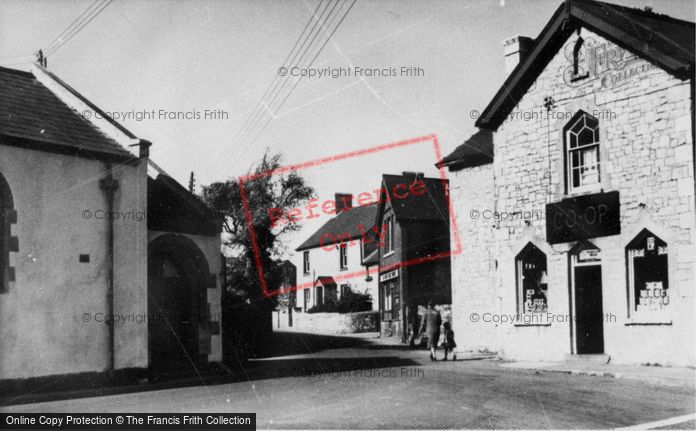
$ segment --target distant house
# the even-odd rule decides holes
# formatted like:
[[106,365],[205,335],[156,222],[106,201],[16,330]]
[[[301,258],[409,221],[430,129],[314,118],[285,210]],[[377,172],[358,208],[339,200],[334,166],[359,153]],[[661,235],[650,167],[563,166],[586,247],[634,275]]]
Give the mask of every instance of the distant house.
[[184,371],[195,365],[221,360],[221,329],[218,321],[221,293],[220,225],[203,208],[200,202],[168,175],[155,169],[149,159],[150,142],[138,138],[45,68],[35,64],[30,72],[0,68],[0,250],[0,393],[29,381],[41,385],[36,378],[65,382],[60,376],[88,375],[89,379],[122,375],[142,375],[144,371],[166,368]]
[[296,308],[305,313],[312,307],[340,299],[342,295],[350,291],[370,295],[373,301],[373,310],[377,310],[377,281],[369,275],[369,268],[377,264],[376,255],[376,240],[362,242],[362,238],[373,238],[377,205],[373,204],[355,207],[352,206],[352,195],[344,194],[335,194],[336,215],[327,222],[296,249],[296,264],[299,269],[298,284],[301,288],[297,290]]
[[[381,229],[382,246],[378,249],[379,273],[379,303],[382,336],[407,337],[408,331],[406,320],[408,306],[426,305],[429,301],[448,309],[451,302],[450,228],[447,193],[447,181],[435,178],[425,178],[422,173],[405,172],[401,175],[382,175],[382,189],[388,198],[380,200],[376,214],[376,223]],[[442,254],[442,258],[432,258]]]

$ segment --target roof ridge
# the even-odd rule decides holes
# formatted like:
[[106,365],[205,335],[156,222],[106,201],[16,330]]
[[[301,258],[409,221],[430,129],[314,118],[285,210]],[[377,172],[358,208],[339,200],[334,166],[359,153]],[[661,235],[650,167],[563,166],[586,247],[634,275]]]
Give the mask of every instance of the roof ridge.
[[616,8],[624,9],[625,11],[635,15],[639,15],[662,20],[676,22],[676,23],[695,27],[696,23],[678,18],[673,17],[667,14],[657,12],[653,10],[647,10],[642,8],[625,6],[613,3],[605,2],[594,0],[574,0],[576,1],[583,2],[587,1],[609,6]]

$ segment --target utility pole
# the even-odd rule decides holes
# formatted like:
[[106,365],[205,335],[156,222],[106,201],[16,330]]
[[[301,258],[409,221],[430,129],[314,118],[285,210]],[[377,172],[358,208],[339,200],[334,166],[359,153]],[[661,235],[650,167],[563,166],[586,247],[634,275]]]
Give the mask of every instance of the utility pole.
[[195,172],[191,171],[189,182],[189,192],[192,194],[194,194],[195,184],[194,173]]

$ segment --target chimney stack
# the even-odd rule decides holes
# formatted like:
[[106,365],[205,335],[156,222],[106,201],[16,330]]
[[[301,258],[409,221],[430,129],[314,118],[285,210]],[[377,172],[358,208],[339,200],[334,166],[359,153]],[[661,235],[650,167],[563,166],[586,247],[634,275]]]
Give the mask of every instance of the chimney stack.
[[340,193],[335,193],[335,211],[336,215],[342,211],[351,209],[353,205],[353,198],[352,194]]
[[510,74],[515,68],[525,57],[529,51],[534,41],[530,38],[525,36],[514,36],[503,41],[505,61],[505,73]]

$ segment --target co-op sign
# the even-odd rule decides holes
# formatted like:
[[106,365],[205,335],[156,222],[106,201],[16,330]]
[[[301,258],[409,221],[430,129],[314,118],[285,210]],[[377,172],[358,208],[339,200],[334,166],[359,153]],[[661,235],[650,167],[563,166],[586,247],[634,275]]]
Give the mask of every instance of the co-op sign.
[[559,202],[546,205],[546,219],[547,243],[560,243],[604,236],[620,234],[620,209],[619,192],[600,193],[565,199]]

